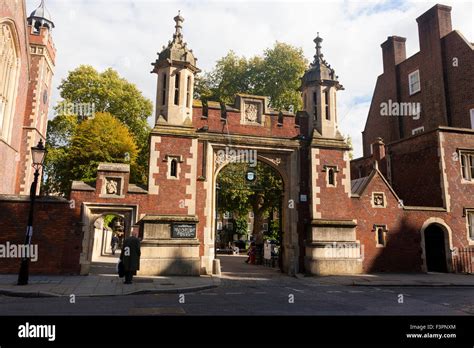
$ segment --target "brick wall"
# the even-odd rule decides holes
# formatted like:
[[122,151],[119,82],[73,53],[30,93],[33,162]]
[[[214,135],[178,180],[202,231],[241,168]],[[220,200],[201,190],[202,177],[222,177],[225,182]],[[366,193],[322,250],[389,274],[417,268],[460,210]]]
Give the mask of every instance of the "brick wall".
[[409,138],[402,141],[387,145],[391,166],[391,182],[393,187],[405,205],[439,207],[443,206],[440,171],[440,159],[438,155],[438,132],[431,132]]
[[[72,211],[69,207],[68,201],[58,198],[38,198],[35,205],[32,244],[38,244],[38,262],[30,262],[30,274],[79,274],[79,260],[82,238]],[[28,220],[29,206],[29,196],[10,196],[0,195],[0,244],[5,245],[7,241],[11,244],[23,244]],[[18,273],[21,259],[13,258],[0,260],[0,273]]]

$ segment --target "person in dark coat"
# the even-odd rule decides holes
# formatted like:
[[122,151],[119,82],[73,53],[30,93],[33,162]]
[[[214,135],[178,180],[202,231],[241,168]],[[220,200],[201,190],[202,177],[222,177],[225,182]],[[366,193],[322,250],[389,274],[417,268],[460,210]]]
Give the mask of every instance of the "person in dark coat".
[[141,254],[140,245],[140,241],[138,238],[138,232],[133,231],[131,236],[127,237],[123,242],[123,245],[120,257],[120,260],[122,260],[124,269],[125,276],[125,280],[124,284],[131,284],[133,277],[140,268],[140,258]]

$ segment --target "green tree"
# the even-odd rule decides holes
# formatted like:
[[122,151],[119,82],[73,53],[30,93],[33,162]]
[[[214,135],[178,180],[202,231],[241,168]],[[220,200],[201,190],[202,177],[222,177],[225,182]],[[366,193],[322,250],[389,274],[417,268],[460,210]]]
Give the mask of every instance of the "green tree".
[[247,164],[243,163],[233,163],[229,164],[222,169],[217,179],[219,190],[219,196],[218,209],[220,213],[228,211],[236,213],[240,216],[247,216],[249,211],[253,211],[254,217],[254,227],[253,234],[256,238],[257,242],[263,242],[263,234],[262,225],[264,220],[268,215],[271,209],[278,209],[282,197],[283,189],[283,183],[281,177],[268,165],[258,161],[255,170],[257,178],[255,183],[249,184],[244,177],[249,168]]
[[301,110],[302,106],[301,94],[299,90],[301,83],[301,79],[307,67],[308,63],[304,56],[301,48],[297,48],[285,43],[276,42],[273,48],[265,50],[263,63],[264,67],[262,75],[264,86],[261,94],[270,96],[271,100],[270,105],[276,109],[290,109],[292,105],[294,111]]
[[94,108],[96,112],[108,112],[117,118],[128,127],[137,140],[147,140],[148,135],[150,130],[146,119],[152,114],[153,106],[152,102],[143,96],[136,86],[120,76],[115,70],[108,68],[104,72],[100,73],[91,66],[86,65],[82,65],[70,72],[65,80],[64,78],[58,88],[62,99],[67,102],[76,104],[87,103],[94,104]]
[[[53,166],[53,170],[47,170],[47,176],[46,183],[53,181],[51,185],[45,185],[49,192],[59,192],[68,195],[70,190],[70,185],[73,180],[81,180],[90,183],[95,181],[97,172],[97,166],[101,162],[129,163],[131,167],[131,172],[136,170],[136,161],[138,154],[137,146],[133,137],[127,127],[121,123],[118,119],[108,113],[96,113],[95,117],[86,120],[77,125],[74,134],[69,141],[69,146],[65,146],[51,149],[54,155],[54,161],[60,161],[61,165]],[[51,179],[54,174],[54,181]]]
[[276,42],[272,48],[265,50],[262,56],[255,56],[249,59],[238,57],[232,50],[224,57],[217,61],[215,68],[211,71],[200,76],[197,80],[195,88],[195,98],[210,99],[230,103],[234,101],[235,94],[242,93],[270,96],[270,106],[277,109],[291,109],[295,111],[301,109],[302,103],[299,90],[300,84],[300,79],[304,73],[308,63],[304,57],[302,49],[283,43]]
[[[151,101],[143,96],[135,85],[120,77],[116,71],[108,69],[100,73],[90,66],[83,65],[68,73],[67,77],[63,79],[59,87],[61,100],[55,108],[57,115],[54,119],[48,122],[47,141],[48,154],[45,160],[43,192],[47,193],[64,194],[69,191],[70,181],[70,175],[64,172],[64,166],[65,156],[70,156],[69,152],[71,145],[71,141],[75,134],[78,126],[85,118],[80,116],[78,108],[70,107],[86,104],[93,106],[93,112],[106,112],[112,115],[122,123],[130,132],[137,147],[137,153],[135,163],[131,171],[131,181],[138,184],[147,184],[149,146],[148,139],[150,128],[146,120],[152,113],[153,106]],[[90,168],[89,172],[94,172],[94,168]],[[91,167],[95,164],[91,163]]]

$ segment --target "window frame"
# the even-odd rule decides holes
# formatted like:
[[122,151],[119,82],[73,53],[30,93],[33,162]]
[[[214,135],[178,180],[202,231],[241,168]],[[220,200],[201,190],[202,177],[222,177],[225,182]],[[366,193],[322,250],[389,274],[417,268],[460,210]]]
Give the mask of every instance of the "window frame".
[[[416,70],[408,74],[408,79],[409,95],[411,96],[421,91],[421,81],[419,69]],[[413,89],[414,82],[413,85],[411,80],[413,76],[417,76],[417,80],[418,86],[417,90]]]
[[166,104],[166,99],[167,81],[167,74],[165,73],[163,73],[162,78],[162,106],[165,106]]
[[[387,245],[387,236],[388,230],[387,225],[383,224],[374,224],[373,227],[373,231],[375,235],[374,238],[375,238],[376,248],[385,248]],[[383,244],[380,244],[379,241],[379,231],[382,230]]]
[[464,183],[470,183],[474,184],[474,151],[464,150],[458,150],[459,159],[461,175],[461,181]]
[[472,108],[470,109],[470,113],[471,129],[473,129],[474,131],[474,108]]
[[[326,172],[326,187],[330,187],[332,188],[337,187],[337,174],[339,171],[339,169],[337,165],[324,165],[322,171],[325,172]],[[334,173],[333,174],[334,183],[332,184],[330,184],[330,172]]]
[[4,56],[2,60],[4,65],[0,65],[0,80],[4,84],[0,83],[0,98],[3,98],[0,108],[0,139],[10,144],[15,116],[16,108],[16,102],[20,79],[21,69],[21,55],[18,34],[12,21],[6,18],[0,22],[0,28],[5,27],[5,31],[6,35],[10,35],[11,46],[5,46]]
[[[172,180],[179,180],[180,178],[180,174],[181,170],[180,165],[183,161],[182,156],[178,155],[166,155],[164,160],[162,161],[167,162],[167,168],[166,175],[167,179]],[[172,164],[175,160],[176,166],[176,176],[172,176]]]
[[474,244],[474,209],[470,209],[472,210],[466,210],[467,228],[467,234],[468,240],[470,244]]
[[180,91],[180,83],[181,77],[179,72],[175,72],[174,91],[174,105],[178,105],[179,107]]
[[422,127],[419,127],[412,129],[412,136],[417,135],[424,133],[424,126],[420,126]]

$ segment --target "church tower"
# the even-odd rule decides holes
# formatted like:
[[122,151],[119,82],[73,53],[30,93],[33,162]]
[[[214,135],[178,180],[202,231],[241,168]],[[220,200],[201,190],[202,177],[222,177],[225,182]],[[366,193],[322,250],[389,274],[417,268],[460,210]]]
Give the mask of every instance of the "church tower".
[[200,71],[196,66],[196,59],[192,50],[188,48],[186,43],[183,39],[182,26],[184,19],[179,13],[174,19],[176,23],[173,39],[168,42],[168,46],[164,46],[156,62],[152,63],[154,67],[152,73],[158,74],[157,85],[156,108],[156,124],[162,124],[177,125],[190,124],[192,119],[192,109],[194,86],[194,75]]
[[325,138],[342,138],[337,128],[336,94],[338,90],[342,90],[343,86],[339,82],[335,72],[323,57],[321,50],[321,44],[323,40],[318,34],[314,41],[316,44],[316,54],[313,61],[308,69],[303,76],[301,89],[304,103],[304,110],[309,116],[309,129],[317,132],[316,135]]

